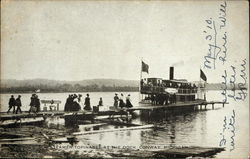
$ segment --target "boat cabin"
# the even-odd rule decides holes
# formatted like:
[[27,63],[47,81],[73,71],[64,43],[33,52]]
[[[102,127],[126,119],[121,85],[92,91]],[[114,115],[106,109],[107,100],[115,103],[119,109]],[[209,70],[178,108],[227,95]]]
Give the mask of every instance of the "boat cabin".
[[196,97],[197,91],[197,86],[193,83],[189,82],[185,79],[174,79],[173,73],[174,71],[173,67],[170,67],[170,79],[168,80],[160,78],[145,78],[141,80],[140,87],[140,93],[146,96],[147,99],[153,99],[153,100],[159,96],[161,98],[166,98],[170,99],[173,98],[175,99],[171,99],[175,102],[181,102],[194,101]]

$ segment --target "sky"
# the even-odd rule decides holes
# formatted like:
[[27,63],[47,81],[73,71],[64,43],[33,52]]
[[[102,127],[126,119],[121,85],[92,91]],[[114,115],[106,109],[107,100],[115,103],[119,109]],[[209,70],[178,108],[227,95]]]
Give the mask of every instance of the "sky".
[[73,81],[86,79],[105,78],[136,80],[140,79],[141,59],[149,65],[149,74],[143,73],[143,77],[159,77],[169,79],[169,66],[175,66],[175,78],[184,79],[191,81],[199,81],[200,71],[200,67],[207,76],[209,82],[221,82],[224,69],[228,69],[231,64],[240,65],[241,59],[246,58],[248,63],[249,56],[248,37],[249,33],[248,26],[249,23],[247,2],[245,3],[227,2],[227,26],[226,30],[228,34],[227,57],[227,63],[222,67],[218,65],[217,69],[211,70],[204,67],[204,58],[208,51],[208,46],[204,32],[206,28],[205,20],[211,17],[218,19],[221,2],[175,1],[96,1],[92,2],[88,1],[1,1],[1,79],[27,79],[42,78],[58,80],[69,80]]

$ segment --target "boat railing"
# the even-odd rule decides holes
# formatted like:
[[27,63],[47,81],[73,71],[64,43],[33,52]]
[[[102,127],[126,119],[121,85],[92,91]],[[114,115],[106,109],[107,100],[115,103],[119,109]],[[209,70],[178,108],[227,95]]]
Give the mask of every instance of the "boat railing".
[[185,88],[171,87],[155,86],[153,86],[145,85],[141,87],[141,92],[145,92],[156,93],[161,93],[166,92],[165,89],[170,88],[178,89],[177,90],[177,92],[183,94],[197,93],[197,88]]

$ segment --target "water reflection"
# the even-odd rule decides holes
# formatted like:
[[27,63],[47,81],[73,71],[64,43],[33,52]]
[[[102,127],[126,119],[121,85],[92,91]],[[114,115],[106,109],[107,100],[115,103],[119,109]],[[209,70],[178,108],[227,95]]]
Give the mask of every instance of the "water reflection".
[[[163,129],[148,129],[142,130],[120,131],[102,133],[87,135],[80,135],[76,137],[79,141],[78,145],[82,145],[87,143],[91,144],[112,145],[110,146],[121,145],[126,145],[124,146],[134,145],[138,146],[143,145],[190,146],[219,146],[219,142],[221,138],[220,134],[223,127],[224,116],[230,115],[233,108],[238,115],[237,118],[237,131],[236,140],[237,144],[236,149],[232,152],[227,151],[220,153],[224,158],[233,153],[237,155],[241,154],[245,156],[249,146],[248,142],[249,140],[249,136],[247,132],[249,131],[249,123],[246,119],[249,115],[249,105],[236,102],[231,102],[222,109],[222,105],[215,105],[215,110],[199,111],[193,111],[192,109],[183,111],[146,111],[136,112],[140,115],[136,118],[131,120],[132,123],[139,124],[155,124]],[[67,136],[75,132],[88,131],[82,127],[87,124],[91,124],[91,121],[85,122],[74,120],[54,117],[46,119],[45,124],[42,126],[54,129],[60,129],[67,132]],[[92,98],[101,96],[105,97],[105,104],[112,105],[113,101],[112,94],[100,93],[95,95],[93,92]],[[89,131],[94,130],[100,130],[118,128],[120,127],[116,125],[106,125],[102,126],[98,126],[90,129]],[[208,92],[207,96],[208,100],[219,100],[220,92]],[[67,94],[52,94],[55,99],[60,99],[64,100]],[[9,96],[8,94],[5,99],[7,99],[6,101],[1,101],[1,103],[5,103],[5,106]],[[50,94],[43,94],[44,98],[52,95]],[[23,97],[27,96],[27,101],[29,101],[30,95],[23,95]],[[138,94],[134,93],[131,97],[138,97]],[[6,110],[4,106],[2,110]]]

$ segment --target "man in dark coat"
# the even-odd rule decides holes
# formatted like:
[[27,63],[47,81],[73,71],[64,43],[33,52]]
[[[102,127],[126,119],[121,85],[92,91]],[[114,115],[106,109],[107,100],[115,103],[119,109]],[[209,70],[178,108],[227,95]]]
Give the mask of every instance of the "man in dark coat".
[[71,95],[69,95],[67,99],[65,104],[64,111],[70,111],[70,107]]
[[40,112],[40,98],[39,100],[38,95],[35,95],[35,105],[37,109],[36,112]]
[[21,114],[22,113],[21,106],[22,106],[21,101],[21,95],[18,95],[18,98],[15,100],[17,108],[16,110],[16,114],[18,114],[18,110]]
[[85,104],[84,110],[93,110],[91,108],[89,95],[88,93],[87,96],[85,99],[84,106]]
[[32,112],[36,112],[35,101],[35,94],[32,94],[31,98],[29,99],[31,100],[30,105],[29,114],[32,110]]
[[8,105],[9,103],[9,108],[7,112],[8,113],[9,113],[13,106],[13,113],[15,113],[15,106],[16,104],[15,99],[13,95],[12,94],[10,100],[9,98],[9,102]]
[[119,97],[118,97],[116,93],[115,92],[114,101],[114,107],[116,107],[117,109],[118,105]]

